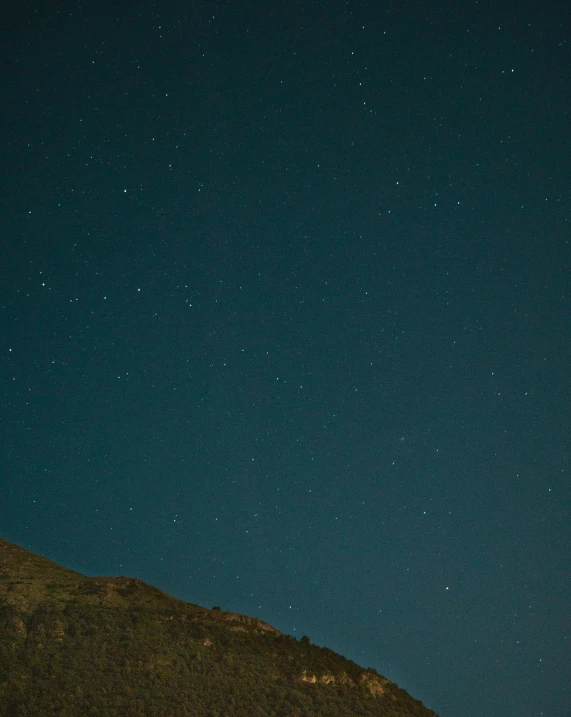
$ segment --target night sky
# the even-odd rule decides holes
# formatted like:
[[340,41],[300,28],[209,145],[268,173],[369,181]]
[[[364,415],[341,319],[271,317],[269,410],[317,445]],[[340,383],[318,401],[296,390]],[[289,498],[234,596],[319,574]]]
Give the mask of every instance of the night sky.
[[571,162],[571,21],[564,3],[303,1],[87,2],[16,3],[4,25],[2,45],[1,373],[2,426],[0,535],[82,573],[139,577],[186,601],[256,616],[286,632],[331,648],[395,681],[443,717],[569,717],[568,554],[569,541]]

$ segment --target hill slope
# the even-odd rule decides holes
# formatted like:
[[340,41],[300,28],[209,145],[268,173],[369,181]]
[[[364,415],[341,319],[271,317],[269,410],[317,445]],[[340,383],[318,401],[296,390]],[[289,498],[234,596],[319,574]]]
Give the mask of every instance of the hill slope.
[[0,538],[0,717],[33,717],[41,715],[124,717],[313,717],[317,715],[332,717],[434,717],[434,713],[374,670],[366,670],[330,650],[291,637],[254,618],[182,602],[141,581],[129,578],[87,578]]

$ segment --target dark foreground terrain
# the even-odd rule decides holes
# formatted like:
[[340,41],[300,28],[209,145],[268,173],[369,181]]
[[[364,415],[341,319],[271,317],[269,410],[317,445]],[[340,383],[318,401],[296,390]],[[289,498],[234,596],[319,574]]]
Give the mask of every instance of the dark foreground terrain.
[[315,717],[434,717],[434,713],[374,670],[362,668],[330,650],[312,645],[306,637],[299,641],[254,618],[182,602],[141,581],[129,578],[87,578],[0,538],[0,717],[48,716],[77,717],[96,714],[105,717]]

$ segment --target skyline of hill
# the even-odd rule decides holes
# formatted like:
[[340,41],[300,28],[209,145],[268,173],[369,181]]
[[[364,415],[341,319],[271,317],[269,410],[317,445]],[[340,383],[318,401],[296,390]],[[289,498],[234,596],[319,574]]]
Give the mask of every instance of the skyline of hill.
[[331,715],[378,717],[434,717],[435,713],[371,668],[365,669],[329,649],[312,644],[305,635],[299,641],[256,618],[184,602],[143,581],[127,577],[87,577],[0,538],[0,717],[33,717],[37,715],[110,715],[214,717],[249,715],[263,717]]

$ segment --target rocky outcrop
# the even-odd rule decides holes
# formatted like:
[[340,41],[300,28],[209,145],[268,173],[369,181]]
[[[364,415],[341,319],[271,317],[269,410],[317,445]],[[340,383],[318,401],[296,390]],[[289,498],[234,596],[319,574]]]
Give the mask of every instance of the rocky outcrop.
[[344,672],[336,675],[331,673],[325,673],[318,675],[310,673],[306,670],[304,670],[300,677],[300,681],[312,684],[329,685],[349,685],[354,686],[355,684],[348,675]]
[[385,688],[389,681],[372,671],[364,671],[360,678],[360,683],[366,687],[373,696],[382,696],[385,692]]
[[[301,682],[328,686],[343,685],[356,687],[356,683],[344,672],[338,674],[326,673],[319,675],[304,670],[299,679]],[[366,688],[373,696],[378,697],[382,696],[385,692],[385,687],[388,681],[372,671],[366,671],[361,674],[359,681],[359,685]]]

